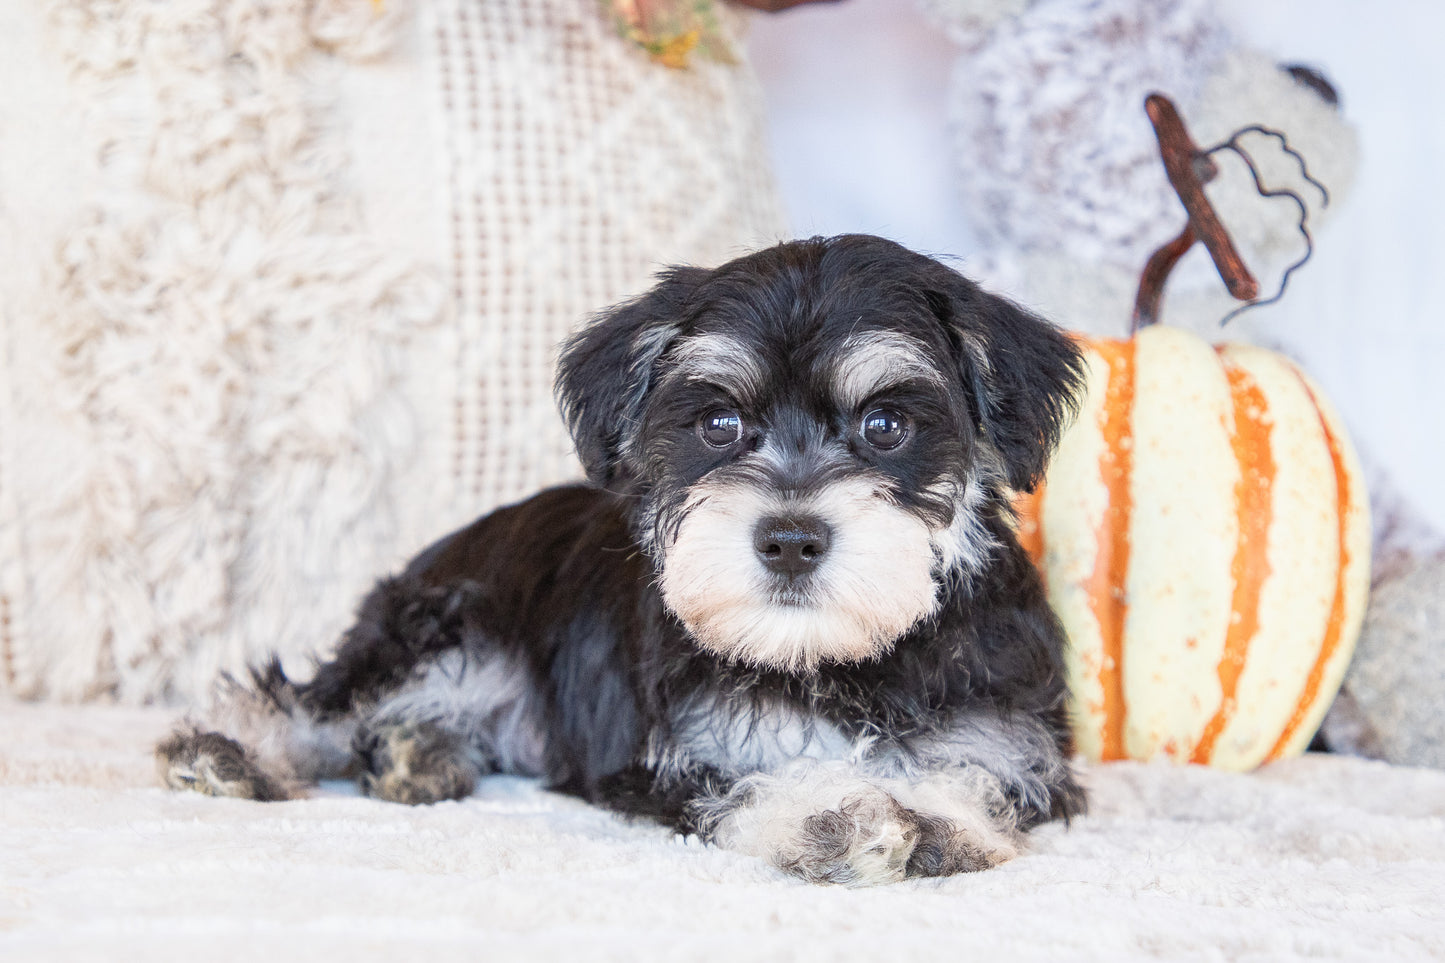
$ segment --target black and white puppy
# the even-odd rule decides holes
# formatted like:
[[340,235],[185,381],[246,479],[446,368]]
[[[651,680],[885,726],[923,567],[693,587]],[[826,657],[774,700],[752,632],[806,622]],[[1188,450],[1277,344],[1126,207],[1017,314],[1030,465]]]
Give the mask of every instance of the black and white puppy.
[[549,489],[447,536],[369,594],[335,656],[304,683],[288,680],[274,661],[231,689],[217,720],[180,730],[157,750],[169,786],[258,799],[287,798],[317,779],[355,774],[369,795],[415,804],[466,796],[487,772],[521,773],[624,813],[648,816],[814,881],[868,883],[977,870],[1009,859],[1028,826],[1081,812],[1085,799],[1070,770],[1060,627],[1012,528],[1011,493],[1034,486],[1076,398],[1081,356],[1063,333],[932,260],[876,237],[849,236],[784,243],[714,269],[674,268],[649,293],[600,317],[564,347],[556,390],[591,484]]

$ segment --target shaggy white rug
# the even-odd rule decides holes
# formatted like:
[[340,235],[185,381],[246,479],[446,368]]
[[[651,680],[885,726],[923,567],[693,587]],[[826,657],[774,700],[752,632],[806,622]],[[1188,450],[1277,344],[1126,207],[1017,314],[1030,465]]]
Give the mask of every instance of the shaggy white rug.
[[1445,774],[1341,757],[1306,756],[1245,776],[1194,768],[1117,764],[1087,769],[1094,811],[1082,820],[1037,831],[1027,854],[990,873],[862,890],[816,887],[791,880],[754,861],[614,817],[517,779],[489,779],[470,800],[412,809],[358,797],[338,784],[310,799],[271,805],[175,794],[157,788],[148,746],[170,723],[166,711],[0,704],[0,960],[64,960],[665,959],[1248,960],[1321,959],[1445,959]]

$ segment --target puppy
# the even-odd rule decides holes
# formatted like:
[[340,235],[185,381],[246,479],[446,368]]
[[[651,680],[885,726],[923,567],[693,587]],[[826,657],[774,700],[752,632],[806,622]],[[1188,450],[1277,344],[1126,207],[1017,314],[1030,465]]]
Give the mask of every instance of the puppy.
[[556,391],[591,484],[551,488],[443,538],[370,593],[335,655],[307,683],[288,680],[275,660],[242,683],[226,679],[222,711],[209,727],[183,727],[157,749],[162,776],[171,787],[255,799],[288,799],[314,779],[355,775],[368,795],[413,804],[465,797],[485,773],[522,773],[621,813],[653,818],[811,881],[862,884],[979,870],[1010,858],[1028,826],[1081,812],[1085,797],[1070,770],[1060,626],[1014,533],[1011,494],[1035,486],[1081,382],[1081,356],[1061,332],[930,259],[876,237],[846,236],[782,244],[713,269],[674,268],[646,295],[604,314],[564,346]]

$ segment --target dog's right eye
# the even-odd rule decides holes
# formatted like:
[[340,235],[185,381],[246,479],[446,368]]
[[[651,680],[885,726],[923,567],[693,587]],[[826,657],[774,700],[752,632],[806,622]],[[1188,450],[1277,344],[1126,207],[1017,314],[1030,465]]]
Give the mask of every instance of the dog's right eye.
[[869,444],[879,450],[891,450],[899,447],[909,435],[909,422],[906,416],[890,408],[878,408],[865,415],[859,432]]
[[742,422],[738,413],[732,409],[713,409],[701,417],[698,423],[698,434],[707,445],[716,448],[725,448],[737,442],[742,436]]

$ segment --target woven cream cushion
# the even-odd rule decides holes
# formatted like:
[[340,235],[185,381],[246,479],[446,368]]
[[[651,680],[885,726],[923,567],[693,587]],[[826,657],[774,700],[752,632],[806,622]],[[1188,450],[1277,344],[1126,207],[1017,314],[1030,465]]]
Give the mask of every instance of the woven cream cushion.
[[713,264],[782,236],[781,220],[762,145],[758,93],[747,65],[701,64],[687,73],[655,66],[615,36],[594,0],[442,0],[413,7],[401,0],[59,0],[39,9],[9,3],[0,15],[0,323],[0,690],[33,697],[194,698],[216,676],[274,649],[295,668],[336,641],[362,591],[426,542],[489,508],[580,474],[550,395],[557,342],[592,312],[642,290],[662,263]]

